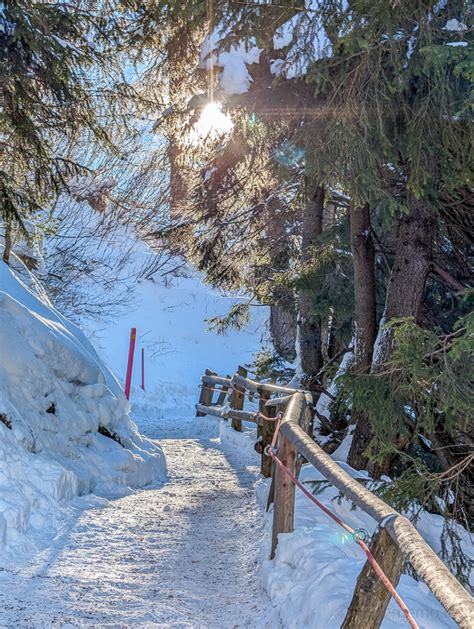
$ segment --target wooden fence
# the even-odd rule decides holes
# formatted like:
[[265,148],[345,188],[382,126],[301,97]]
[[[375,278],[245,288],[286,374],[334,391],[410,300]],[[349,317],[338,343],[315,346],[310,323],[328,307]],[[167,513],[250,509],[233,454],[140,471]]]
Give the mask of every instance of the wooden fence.
[[[261,471],[266,477],[273,476],[269,500],[274,502],[272,540],[272,557],[274,556],[279,534],[293,531],[294,521],[295,486],[279,466],[275,466],[265,451],[266,446],[271,444],[275,425],[274,417],[278,412],[282,413],[277,443],[278,459],[297,477],[303,460],[311,464],[346,497],[376,521],[379,525],[371,544],[372,554],[396,588],[405,562],[409,562],[417,575],[422,579],[453,620],[463,629],[472,629],[474,625],[474,602],[470,595],[428,545],[410,521],[353,478],[311,439],[313,404],[312,395],[306,391],[248,379],[245,368],[240,367],[233,377],[221,377],[208,369],[201,379],[201,394],[196,408],[198,416],[209,415],[231,420],[234,429],[242,431],[242,421],[256,423],[258,436],[256,450],[261,456]],[[374,628],[380,626],[390,599],[390,595],[367,560],[359,576],[351,603],[342,627],[346,629]],[[244,394],[259,401],[259,410],[254,412],[244,411]],[[218,393],[217,403],[213,403],[214,393]]]

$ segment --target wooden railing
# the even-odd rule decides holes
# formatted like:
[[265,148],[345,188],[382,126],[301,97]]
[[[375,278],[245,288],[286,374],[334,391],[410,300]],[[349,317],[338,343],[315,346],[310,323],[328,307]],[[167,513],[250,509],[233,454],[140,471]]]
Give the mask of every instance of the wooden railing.
[[[310,392],[249,379],[244,368],[240,367],[234,376],[223,378],[208,369],[201,380],[202,386],[199,402],[196,406],[197,415],[211,415],[224,419],[231,419],[236,430],[242,430],[241,421],[256,423],[258,432],[256,449],[261,455],[261,470],[264,475],[273,477],[270,498],[273,502],[272,558],[275,552],[279,534],[293,531],[294,522],[295,486],[278,466],[274,466],[264,450],[272,441],[275,423],[271,418],[278,410],[283,412],[277,440],[278,459],[297,477],[303,459],[311,464],[347,498],[375,520],[379,525],[371,545],[372,554],[393,584],[397,586],[405,561],[409,562],[417,575],[422,579],[453,620],[463,629],[472,629],[474,625],[474,603],[470,595],[428,545],[410,521],[357,481],[315,443],[311,436],[313,401]],[[391,597],[367,560],[359,576],[351,603],[342,627],[346,629],[374,628],[380,626]],[[251,412],[242,410],[244,393],[259,400],[259,411]],[[213,397],[216,390],[219,394],[217,403],[213,404]],[[229,404],[224,403],[229,392]]]

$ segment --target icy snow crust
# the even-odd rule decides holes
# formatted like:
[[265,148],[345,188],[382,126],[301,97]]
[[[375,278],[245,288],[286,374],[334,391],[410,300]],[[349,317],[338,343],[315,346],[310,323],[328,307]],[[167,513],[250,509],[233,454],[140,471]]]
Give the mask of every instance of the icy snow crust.
[[[75,497],[91,493],[110,495],[126,492],[126,487],[142,485],[163,477],[166,471],[164,456],[157,444],[139,434],[129,415],[130,407],[116,379],[100,360],[93,348],[78,328],[66,320],[44,299],[37,296],[19,280],[6,264],[0,264],[0,567],[11,566],[28,558],[34,551],[44,547],[60,530],[68,507],[66,503]],[[113,438],[98,433],[99,427],[105,429]]]

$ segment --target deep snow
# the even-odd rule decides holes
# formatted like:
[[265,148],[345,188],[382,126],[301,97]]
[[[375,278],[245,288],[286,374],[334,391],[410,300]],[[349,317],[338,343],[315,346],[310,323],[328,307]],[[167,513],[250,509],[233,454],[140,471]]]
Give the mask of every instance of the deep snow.
[[[85,331],[108,365],[112,366],[120,381],[124,383],[131,327],[137,327],[137,340],[132,381],[133,388],[132,399],[143,404],[151,403],[151,413],[186,415],[196,402],[199,392],[200,378],[207,367],[221,374],[234,374],[239,364],[252,362],[253,356],[267,341],[267,328],[268,308],[255,306],[250,324],[243,333],[231,329],[226,335],[219,335],[208,330],[207,320],[217,316],[225,315],[236,301],[245,300],[241,295],[226,295],[203,284],[201,275],[188,267],[183,276],[173,277],[156,275],[154,281],[144,280],[137,282],[133,288],[133,302],[128,310],[106,324],[96,321],[84,322]],[[136,268],[152,253],[144,245],[137,243],[132,262]],[[142,346],[145,351],[145,396],[140,389],[141,377],[140,354]]]
[[129,415],[129,405],[117,381],[79,329],[62,317],[44,298],[36,295],[22,283],[8,265],[0,264],[0,569],[24,562],[34,552],[47,546],[52,537],[62,532],[63,523],[73,498],[93,492],[104,495],[121,493],[129,486],[143,485],[166,475],[164,457],[159,445],[139,434]]

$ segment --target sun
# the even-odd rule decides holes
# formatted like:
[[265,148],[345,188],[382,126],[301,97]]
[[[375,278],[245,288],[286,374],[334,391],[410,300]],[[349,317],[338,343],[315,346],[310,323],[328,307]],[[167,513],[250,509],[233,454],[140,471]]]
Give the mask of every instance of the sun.
[[200,117],[190,135],[190,141],[194,143],[207,139],[216,139],[230,132],[234,126],[230,116],[223,112],[219,103],[215,102],[209,102],[203,109]]

